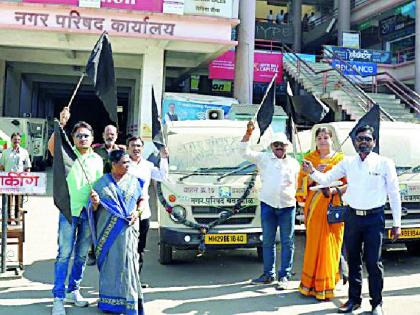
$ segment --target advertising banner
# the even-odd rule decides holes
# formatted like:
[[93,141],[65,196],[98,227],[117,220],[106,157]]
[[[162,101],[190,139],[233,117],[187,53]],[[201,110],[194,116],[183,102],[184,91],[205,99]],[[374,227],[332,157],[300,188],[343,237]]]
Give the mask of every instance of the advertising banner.
[[347,63],[342,62],[338,60],[333,60],[331,64],[334,68],[337,68],[341,70],[345,75],[357,75],[361,74],[363,76],[372,76],[377,74],[377,64],[373,63],[363,62],[357,62],[351,61]]
[[[384,51],[365,49],[356,49],[344,47],[330,46],[328,45],[324,47],[331,51],[335,54],[344,60],[348,61],[369,62],[383,64],[391,64],[392,59],[392,55],[390,51]],[[326,57],[329,57],[330,53],[325,49],[324,53]]]
[[[315,63],[316,61],[316,56],[311,54],[309,54],[297,53],[296,55],[301,59],[308,63]],[[298,58],[295,58],[293,54],[287,53],[285,53],[284,56],[284,58],[289,58],[289,60],[294,60]]]
[[360,33],[358,32],[343,32],[343,46],[345,47],[359,49],[360,47]]
[[222,0],[224,1],[216,0],[184,0],[184,14],[195,15],[203,15],[228,18],[233,18],[233,0]]
[[237,104],[238,102],[236,99],[223,97],[210,96],[193,94],[183,93],[165,93],[165,94],[162,106],[162,121],[164,125],[170,120],[176,120],[180,121],[189,120],[202,120],[206,119],[207,110],[214,109],[219,109],[223,110],[225,118],[228,115],[232,104]]
[[93,0],[82,0],[79,6],[79,0],[22,0],[22,2],[31,3],[54,4],[59,4],[71,6],[78,6],[82,7],[85,6],[89,6],[89,1],[92,7],[111,8],[116,9],[137,10],[141,11],[156,12],[162,12],[163,6],[163,0],[96,0],[100,2],[100,6],[95,6],[95,5]]
[[[277,73],[276,83],[281,83],[283,80],[283,55],[280,53],[272,53],[254,52],[254,73],[253,82],[270,82],[274,74]],[[209,66],[209,79],[234,80],[235,62],[235,51],[228,51],[211,62]]]

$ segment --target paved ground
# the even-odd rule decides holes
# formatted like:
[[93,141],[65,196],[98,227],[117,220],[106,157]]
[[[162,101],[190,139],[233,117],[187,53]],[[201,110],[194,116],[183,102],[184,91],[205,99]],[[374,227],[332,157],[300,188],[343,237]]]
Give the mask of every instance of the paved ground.
[[[195,257],[194,252],[175,252],[175,264],[168,266],[162,266],[158,263],[157,230],[153,228],[150,235],[146,264],[144,268],[144,279],[153,286],[145,290],[146,308],[147,314],[204,314],[213,315],[278,313],[283,314],[326,314],[335,313],[336,307],[346,299],[347,287],[338,286],[337,297],[334,301],[320,303],[313,299],[302,297],[296,290],[298,282],[303,252],[304,239],[302,235],[297,236],[296,245],[296,275],[291,290],[280,293],[269,286],[254,287],[249,285],[248,280],[261,273],[261,264],[257,261],[255,251],[249,250],[210,252],[203,257]],[[53,278],[54,259],[56,254],[57,212],[53,206],[52,197],[32,197],[28,203],[27,232],[25,247],[25,269],[22,280],[0,280],[0,315],[47,314],[51,311],[51,293]],[[420,314],[420,257],[410,257],[404,250],[394,250],[384,253],[386,273],[384,297],[384,309],[387,314]],[[82,314],[99,314],[95,304],[98,295],[97,286],[98,273],[95,267],[88,267],[81,292],[93,303],[92,307],[81,309],[69,307],[66,312],[71,315]],[[370,310],[367,292],[367,283],[364,282],[364,297],[362,313]]]

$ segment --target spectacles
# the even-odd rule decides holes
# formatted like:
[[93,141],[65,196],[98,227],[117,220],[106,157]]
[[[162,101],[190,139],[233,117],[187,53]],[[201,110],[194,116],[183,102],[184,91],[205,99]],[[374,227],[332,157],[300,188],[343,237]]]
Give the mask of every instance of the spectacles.
[[76,138],[80,140],[82,139],[86,139],[90,137],[90,135],[88,134],[77,133],[75,136]]
[[272,144],[275,148],[279,148],[283,149],[288,145],[281,142],[273,142]]
[[369,142],[373,141],[373,138],[372,137],[364,136],[357,136],[356,139],[356,141],[361,142],[366,141],[364,142]]

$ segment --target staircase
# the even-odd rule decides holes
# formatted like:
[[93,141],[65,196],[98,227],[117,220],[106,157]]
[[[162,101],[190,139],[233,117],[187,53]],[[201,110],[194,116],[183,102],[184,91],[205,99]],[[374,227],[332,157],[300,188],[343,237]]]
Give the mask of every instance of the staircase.
[[[373,104],[378,103],[381,108],[381,119],[385,120],[420,123],[420,96],[418,102],[412,99],[412,96],[406,93],[400,98],[394,94],[376,93],[370,93],[365,91],[366,84],[362,84],[356,81],[350,76],[345,75],[337,69],[333,69],[329,63],[319,62],[313,63],[305,62],[294,53],[284,54],[283,65],[285,72],[296,81],[310,94],[314,95],[332,108],[338,110],[342,110],[349,116],[351,120],[357,120],[367,112]],[[392,90],[400,91],[399,87]]]

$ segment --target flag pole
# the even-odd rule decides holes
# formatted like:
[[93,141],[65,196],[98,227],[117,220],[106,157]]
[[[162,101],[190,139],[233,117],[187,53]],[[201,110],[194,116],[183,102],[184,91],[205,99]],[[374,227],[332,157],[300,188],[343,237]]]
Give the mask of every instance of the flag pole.
[[274,83],[275,79],[276,79],[278,74],[276,72],[273,77],[268,87],[258,108],[255,113],[253,118],[252,121],[255,121],[259,110],[264,102],[271,88]]
[[73,93],[69,102],[67,106],[70,111],[70,108],[76,94],[77,93],[82,81],[86,74],[84,73],[82,73],[82,74]]

